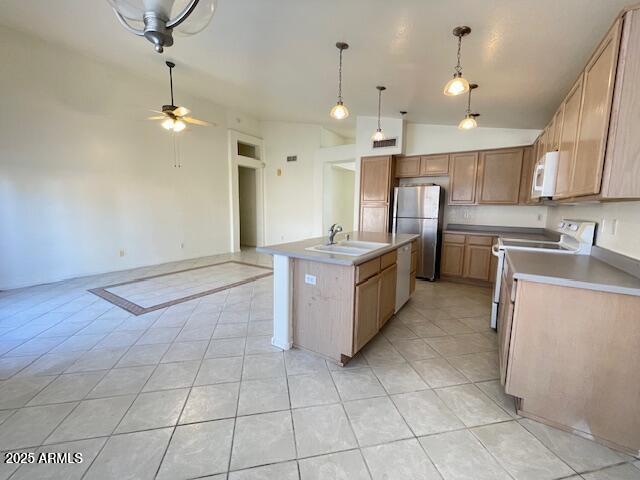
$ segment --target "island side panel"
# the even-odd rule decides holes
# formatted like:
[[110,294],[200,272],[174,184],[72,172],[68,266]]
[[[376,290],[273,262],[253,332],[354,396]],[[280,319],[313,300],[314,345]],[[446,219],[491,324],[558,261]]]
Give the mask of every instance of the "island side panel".
[[282,255],[273,255],[273,262],[274,275],[273,282],[274,287],[273,308],[273,331],[272,344],[277,347],[286,350],[290,349],[293,344],[293,336],[292,297],[293,275],[292,261],[289,257]]
[[519,281],[511,339],[506,389],[508,393],[521,398],[521,413],[544,422],[594,439],[637,455],[640,449],[640,297],[523,281]]
[[[293,268],[293,345],[315,352],[341,363],[343,355],[352,356],[353,352],[354,304],[354,267],[315,262],[295,258]],[[308,275],[316,278],[304,278]],[[308,283],[315,281],[315,284]]]

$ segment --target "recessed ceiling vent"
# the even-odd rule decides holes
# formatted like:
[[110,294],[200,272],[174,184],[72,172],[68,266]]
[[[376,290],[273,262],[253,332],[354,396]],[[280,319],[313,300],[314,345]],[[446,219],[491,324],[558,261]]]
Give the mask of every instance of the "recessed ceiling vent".
[[397,138],[388,138],[390,139],[378,140],[373,140],[373,148],[375,149],[380,148],[395,147],[397,143]]

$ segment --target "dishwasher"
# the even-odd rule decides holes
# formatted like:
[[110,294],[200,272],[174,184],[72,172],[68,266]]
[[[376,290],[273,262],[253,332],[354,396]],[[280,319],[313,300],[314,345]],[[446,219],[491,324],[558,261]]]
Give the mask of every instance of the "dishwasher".
[[410,296],[411,252],[411,242],[398,249],[397,260],[396,298],[395,305],[395,309],[394,313],[397,313],[408,300]]

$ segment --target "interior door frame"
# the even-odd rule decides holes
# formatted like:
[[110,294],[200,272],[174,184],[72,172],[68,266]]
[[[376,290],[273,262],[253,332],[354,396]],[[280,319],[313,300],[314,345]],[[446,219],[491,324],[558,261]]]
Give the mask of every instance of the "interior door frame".
[[[264,156],[263,139],[229,129],[228,134],[229,193],[230,197],[230,252],[240,252],[240,218],[239,195],[239,167],[244,167],[254,169],[256,174],[256,243],[258,247],[265,245],[265,216],[264,211],[265,185],[264,170],[265,164],[262,160]],[[255,147],[257,159],[238,154],[238,142],[250,145]]]

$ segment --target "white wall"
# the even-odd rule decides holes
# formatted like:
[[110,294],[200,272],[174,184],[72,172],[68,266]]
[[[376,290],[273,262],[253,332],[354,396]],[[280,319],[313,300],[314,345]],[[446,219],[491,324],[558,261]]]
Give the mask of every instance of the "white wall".
[[443,125],[415,124],[409,123],[405,125],[406,135],[406,142],[404,150],[404,155],[410,155],[499,148],[526,145],[531,145],[539,134],[541,130],[534,130],[499,128],[486,128],[480,127],[467,131],[459,130],[457,126]]
[[256,184],[256,173],[255,169],[244,167],[238,167],[239,200],[240,244],[242,245],[255,247],[257,244],[257,239]]
[[[321,128],[317,125],[270,121],[265,121],[261,125],[265,156],[265,218],[266,230],[265,241],[267,245],[294,241],[314,236],[315,228],[314,221],[315,213],[323,207],[314,194],[315,170],[314,165],[317,151],[320,147],[321,135]],[[286,156],[298,155],[297,162],[286,162]]]
[[548,207],[547,228],[555,229],[561,219],[588,220],[598,222],[596,244],[599,246],[640,260],[640,202],[616,202],[614,203],[589,204],[558,206],[552,206]]
[[337,223],[343,227],[343,231],[348,232],[353,230],[354,219],[353,214],[354,209],[353,202],[353,196],[355,184],[355,171],[346,169],[330,163],[324,164],[323,223],[323,234],[326,234],[332,224]]
[[[167,101],[166,68],[158,67],[159,78],[142,78],[57,46],[51,46],[33,37],[0,27],[0,55],[6,66],[0,76],[0,87],[4,93],[0,119],[0,289],[46,282],[93,273],[111,271],[228,251],[229,235],[226,110],[212,103],[180,93],[178,100],[193,109],[195,116],[217,123],[215,128],[195,128],[181,136],[182,169],[174,168],[172,137],[157,124],[146,120],[150,109],[157,109]],[[233,118],[243,123],[243,115],[233,111]],[[244,124],[256,124],[248,118]]]

